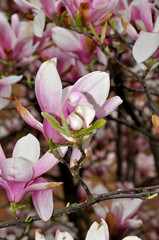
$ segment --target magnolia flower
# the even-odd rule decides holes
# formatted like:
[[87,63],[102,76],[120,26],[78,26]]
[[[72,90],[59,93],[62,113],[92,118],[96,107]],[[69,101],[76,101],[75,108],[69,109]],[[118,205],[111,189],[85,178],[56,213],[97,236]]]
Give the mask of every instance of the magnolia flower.
[[[104,240],[109,240],[109,234],[108,227],[104,219],[101,219],[100,225],[96,222],[93,223],[88,231],[85,239],[88,240],[97,240],[95,239]],[[70,233],[66,232],[68,231],[63,231],[57,230],[56,233],[55,240],[64,240],[62,239],[69,240],[74,240]],[[40,230],[38,229],[37,228],[35,235],[35,240],[45,240],[45,239],[44,235],[42,235]]]
[[[153,27],[153,18],[151,9],[150,4],[148,0],[141,0],[140,3],[139,7],[138,5],[139,10],[137,14],[136,15],[136,20],[141,19],[144,25],[142,29],[144,30],[140,32],[138,37],[133,47],[133,55],[136,61],[139,63],[144,61],[151,57],[158,57],[159,55],[159,17],[158,15],[156,19]],[[140,21],[136,22],[139,23],[139,22]]]
[[34,0],[29,1],[25,0],[14,0],[14,2],[18,4],[22,9],[32,10],[32,11],[34,14],[34,32],[36,36],[41,37],[42,37],[43,32],[45,25],[45,13],[51,20],[52,18],[52,13],[56,11],[55,8],[55,0],[40,0],[32,1]]
[[[60,108],[71,130],[76,131],[83,129],[88,128],[96,116],[97,119],[102,118],[106,116],[112,112],[115,108],[119,106],[122,102],[121,98],[118,96],[113,97],[108,100],[106,100],[108,96],[110,87],[110,82],[109,75],[105,72],[97,71],[90,73],[85,76],[81,78],[71,87],[67,87],[62,90],[62,85],[61,80],[56,68],[56,61],[55,57],[52,61],[47,61],[42,64],[37,74],[35,81],[35,90],[36,96],[42,112],[48,113],[56,119],[61,125],[59,113]],[[65,142],[70,142],[74,143],[76,142],[74,138],[70,138],[62,134],[55,130],[50,122],[46,119],[44,119],[43,124],[39,122],[23,107],[17,102],[17,108],[22,117],[28,124],[37,129],[41,131],[47,139],[51,139],[53,143],[58,144]],[[75,155],[77,160],[78,160],[80,153],[77,148],[71,158]]]
[[[17,14],[13,14],[11,18],[11,23],[10,25],[7,18],[1,11],[0,13],[0,37],[1,35],[0,42],[0,59],[7,61],[5,62],[12,61],[14,62],[14,67],[16,66],[20,66],[26,64],[27,64],[34,60],[35,58],[36,57],[32,56],[33,52],[37,49],[39,43],[37,41],[37,43],[33,45],[33,35],[32,26],[29,22],[19,21],[18,15]],[[7,70],[9,72],[13,71],[11,67],[10,66]]]
[[3,188],[10,203],[14,202],[17,203],[21,201],[29,192],[32,192],[32,197],[34,206],[38,214],[42,220],[47,221],[51,217],[53,210],[53,203],[52,192],[51,188],[54,188],[62,183],[55,183],[53,182],[49,183],[44,179],[38,177],[49,170],[59,162],[51,153],[47,152],[39,159],[40,153],[40,148],[38,140],[31,134],[26,135],[28,136],[22,137],[16,144],[13,153],[12,158],[6,158],[0,145],[0,186]]
[[65,8],[66,6],[66,8],[71,16],[75,19],[76,15],[76,14],[80,14],[81,17],[84,24],[86,25],[90,22],[94,24],[98,24],[107,14],[111,12],[115,12],[115,9],[118,2],[118,0],[110,0],[112,1],[106,0],[94,0],[90,1],[86,0],[61,0],[61,4],[62,2]]
[[0,109],[2,109],[8,105],[9,103],[9,99],[8,99],[11,95],[11,85],[15,83],[16,83],[21,80],[22,76],[10,76],[8,77],[4,77],[0,79]]
[[[121,97],[117,96],[113,97],[106,101],[107,97],[109,93],[110,85],[109,75],[107,73],[98,71],[90,73],[85,76],[81,78],[71,87],[67,87],[62,90],[62,86],[60,77],[56,69],[56,59],[52,59],[52,61],[47,61],[42,64],[37,74],[35,82],[35,91],[38,102],[42,111],[51,115],[55,118],[60,122],[59,110],[60,108],[72,130],[78,130],[82,128],[87,128],[92,122],[95,116],[98,118],[102,118],[106,116],[112,112],[116,107],[122,103]],[[37,129],[41,131],[47,139],[51,139],[56,144],[63,142],[63,137],[52,126],[50,122],[46,119],[44,119],[43,124],[39,122],[23,107],[17,102],[17,107],[22,117],[28,124]]]
[[140,199],[114,199],[109,209],[107,207],[99,205],[100,204],[94,205],[95,214],[96,213],[98,217],[102,217],[102,218],[106,219],[107,222],[109,226],[109,232],[110,230],[112,236],[123,236],[126,230],[131,229],[135,229],[141,226],[142,224],[142,220],[134,218],[134,217],[142,203],[142,200]]

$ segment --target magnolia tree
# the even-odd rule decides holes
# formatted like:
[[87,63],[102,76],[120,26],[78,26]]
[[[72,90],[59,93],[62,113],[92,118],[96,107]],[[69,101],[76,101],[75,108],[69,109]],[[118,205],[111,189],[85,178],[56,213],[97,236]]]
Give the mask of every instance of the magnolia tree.
[[147,239],[158,240],[159,228],[158,211],[159,175],[159,51],[159,2],[154,0],[12,0],[0,0],[0,7],[0,183],[0,239],[47,240],[99,239],[104,240],[132,240]]

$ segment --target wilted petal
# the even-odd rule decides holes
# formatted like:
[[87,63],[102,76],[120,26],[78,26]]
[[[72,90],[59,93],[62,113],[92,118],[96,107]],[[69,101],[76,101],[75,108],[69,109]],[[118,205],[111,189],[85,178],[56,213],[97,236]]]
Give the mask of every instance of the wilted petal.
[[34,169],[34,173],[32,179],[34,179],[38,177],[48,171],[52,168],[57,164],[58,164],[59,160],[56,158],[55,157],[52,153],[48,152],[46,152],[36,163],[33,168]]
[[45,238],[43,234],[42,235],[41,231],[38,230],[40,229],[35,229],[35,240],[45,240]]
[[39,12],[34,18],[34,32],[37,37],[42,37],[44,28],[45,26],[45,15],[43,11],[39,11]]
[[2,178],[6,180],[7,181],[23,182],[27,182],[27,181],[31,180],[33,173],[33,166],[32,162],[29,161],[25,159],[21,158],[7,158],[9,159],[5,159],[1,164],[1,174]]
[[56,231],[55,240],[65,240],[63,239],[68,240],[74,240],[70,233],[66,232],[68,231],[62,231],[58,230]]
[[99,224],[96,222],[93,223],[90,228],[87,234],[86,239],[87,240],[109,240],[109,234],[108,227],[106,223],[103,219],[101,219],[101,223]]
[[53,115],[54,118],[57,114],[58,116],[58,110],[59,110],[62,98],[62,89],[61,80],[56,68],[55,64],[53,61],[49,60],[49,61],[44,62],[41,66],[36,76],[35,85],[35,91],[38,102],[43,112],[49,113]]
[[25,122],[34,128],[42,132],[45,137],[44,129],[43,131],[43,125],[31,115],[29,111],[19,103],[17,99],[15,99],[16,101],[16,107],[19,113]]
[[46,182],[46,180],[42,178],[39,178],[34,181],[23,190],[20,193],[17,197],[16,196],[15,202],[18,202],[22,200],[25,196],[26,195],[31,192],[35,192],[40,191],[51,189],[60,185],[64,183],[60,182]]
[[25,159],[26,161],[30,161],[30,162],[32,165],[36,163],[39,158],[40,154],[40,146],[39,142],[36,137],[35,137],[31,134],[27,134],[29,135],[25,136],[18,140],[15,146],[13,153],[13,158],[18,159]]
[[133,48],[132,52],[135,59],[138,63],[142,62],[146,60],[153,55],[158,48],[159,46],[159,33],[141,32],[139,37],[135,43],[133,47]]
[[101,118],[105,117],[110,114],[123,102],[121,98],[118,96],[114,96],[116,97],[113,97],[107,100],[103,105],[96,113],[97,118]]

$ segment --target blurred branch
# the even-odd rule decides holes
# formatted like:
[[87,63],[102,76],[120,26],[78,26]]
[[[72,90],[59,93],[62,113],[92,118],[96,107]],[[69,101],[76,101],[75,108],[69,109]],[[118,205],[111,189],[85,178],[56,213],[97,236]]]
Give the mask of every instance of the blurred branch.
[[[140,188],[136,188],[123,190],[119,190],[108,193],[98,194],[100,195],[93,194],[92,197],[89,198],[85,201],[81,203],[74,203],[70,205],[67,207],[55,210],[51,218],[53,219],[54,218],[62,216],[64,214],[68,214],[76,212],[90,205],[101,202],[101,201],[108,200],[124,198],[131,198],[129,199],[136,198],[141,198],[139,199],[147,198],[149,192],[150,195],[157,194],[155,193],[159,194],[159,185],[155,185],[157,186],[152,186]],[[27,223],[26,220],[27,219],[21,218],[19,219],[0,223],[0,228],[3,228],[11,226],[19,226]],[[41,220],[39,216],[31,216],[29,219],[29,223],[32,222],[36,221]]]

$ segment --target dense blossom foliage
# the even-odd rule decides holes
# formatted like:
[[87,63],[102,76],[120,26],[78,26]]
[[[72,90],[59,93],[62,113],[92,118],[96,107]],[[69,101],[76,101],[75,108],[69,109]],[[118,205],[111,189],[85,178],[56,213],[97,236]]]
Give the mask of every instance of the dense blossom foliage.
[[0,196],[4,215],[0,213],[0,239],[45,239],[75,239],[128,240],[147,239],[158,240],[158,199],[159,157],[159,83],[159,4],[157,0],[10,0],[0,0],[0,188]]

